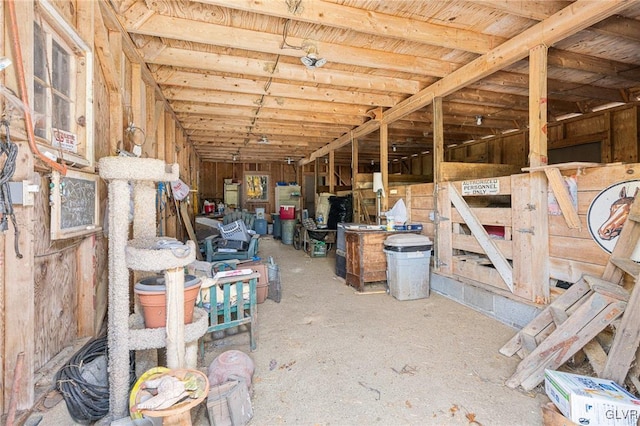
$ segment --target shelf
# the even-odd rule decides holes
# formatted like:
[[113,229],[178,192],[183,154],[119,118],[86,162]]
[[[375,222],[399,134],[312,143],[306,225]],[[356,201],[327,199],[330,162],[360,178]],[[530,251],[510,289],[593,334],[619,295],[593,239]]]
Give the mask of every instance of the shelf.
[[164,242],[178,242],[177,240],[166,237],[152,237],[148,238],[141,238],[128,241],[126,249],[126,259],[127,267],[134,270],[143,271],[159,271],[174,268],[183,267],[195,261],[196,257],[196,249],[194,241],[188,241],[182,247],[170,247]]
[[[136,350],[157,349],[166,347],[166,327],[154,328],[144,328],[144,321],[142,315],[137,312],[129,316],[129,329],[128,344],[129,350]],[[184,337],[185,335],[185,342],[189,342],[196,341],[207,332],[208,324],[208,312],[202,308],[194,307],[192,324],[185,324]]]

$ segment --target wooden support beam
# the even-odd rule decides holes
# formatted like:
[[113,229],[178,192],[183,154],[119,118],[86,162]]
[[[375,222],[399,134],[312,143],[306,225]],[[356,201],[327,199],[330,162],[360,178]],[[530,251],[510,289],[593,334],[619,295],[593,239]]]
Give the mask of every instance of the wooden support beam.
[[[433,166],[434,188],[434,213],[440,212],[439,207],[439,202],[438,191],[442,182],[441,165],[444,160],[444,134],[443,111],[442,97],[438,97],[433,99]],[[440,252],[439,245],[441,226],[435,226],[434,251],[434,264],[438,265],[440,257]],[[451,235],[446,237],[451,239]],[[437,222],[440,222],[438,217]]]
[[558,168],[546,168],[545,171],[546,176],[553,193],[554,194],[567,225],[571,229],[581,229],[581,224],[580,219],[572,201],[568,188],[565,186],[564,179]]
[[329,154],[329,160],[327,174],[328,179],[329,191],[330,193],[334,193],[335,187],[335,151],[330,151]]
[[[535,303],[547,303],[549,299],[549,270],[548,209],[547,180],[542,172],[531,173],[530,186],[530,205],[534,206],[530,211],[530,223],[532,232],[530,236],[530,242],[531,254],[528,258],[531,264],[531,295]],[[529,162],[531,167],[547,165],[547,45],[538,45],[530,50],[529,71]]]
[[382,179],[384,190],[387,196],[381,197],[381,212],[389,211],[389,183],[388,160],[388,124],[382,124],[380,128],[380,171],[382,175]]

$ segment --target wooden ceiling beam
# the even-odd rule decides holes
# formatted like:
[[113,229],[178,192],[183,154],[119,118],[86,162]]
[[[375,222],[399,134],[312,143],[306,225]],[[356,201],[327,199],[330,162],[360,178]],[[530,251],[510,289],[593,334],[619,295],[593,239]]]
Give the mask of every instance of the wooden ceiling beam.
[[333,102],[317,101],[307,101],[299,99],[265,96],[242,94],[227,92],[175,87],[166,87],[165,91],[166,99],[193,102],[208,103],[226,105],[256,107],[260,106],[270,108],[281,108],[289,110],[305,110],[309,112],[334,113],[334,114],[357,115],[366,117],[370,107],[365,106]]
[[226,117],[257,117],[263,119],[268,119],[288,121],[305,121],[321,123],[354,126],[362,124],[365,120],[361,116],[323,113],[266,108],[259,109],[250,107],[238,106],[206,104],[200,104],[178,101],[174,101],[171,105],[178,118],[181,119],[191,116],[200,117],[214,117],[222,119]]
[[355,31],[376,36],[394,37],[399,39],[477,53],[484,53],[504,42],[503,38],[460,28],[454,28],[439,24],[387,15],[382,13],[349,7],[327,2],[317,2],[311,1],[305,2],[295,11],[289,10],[285,2],[262,2],[250,0],[198,0],[204,3],[227,8],[306,22],[314,24]]
[[370,92],[360,92],[353,90],[341,90],[333,88],[316,87],[307,85],[295,85],[266,80],[262,81],[256,79],[227,77],[190,72],[166,70],[154,73],[159,84],[163,87],[186,87],[194,89],[217,90],[225,90],[230,93],[238,93],[253,94],[311,100],[367,105],[371,107],[381,106],[390,107],[401,101],[406,96],[377,94]]

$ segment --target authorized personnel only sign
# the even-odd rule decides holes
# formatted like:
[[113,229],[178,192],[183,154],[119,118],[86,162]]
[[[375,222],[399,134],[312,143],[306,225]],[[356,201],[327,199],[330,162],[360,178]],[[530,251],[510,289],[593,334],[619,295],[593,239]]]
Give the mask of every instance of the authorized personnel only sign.
[[461,185],[461,195],[495,195],[499,194],[500,187],[498,179],[483,179],[479,180],[463,181]]

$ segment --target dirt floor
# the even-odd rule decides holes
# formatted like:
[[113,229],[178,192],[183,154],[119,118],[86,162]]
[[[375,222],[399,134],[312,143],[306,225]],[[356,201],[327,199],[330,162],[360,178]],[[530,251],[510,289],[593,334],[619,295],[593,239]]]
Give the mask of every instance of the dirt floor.
[[[281,271],[282,299],[280,303],[269,300],[259,306],[258,346],[256,351],[250,354],[255,363],[252,404],[254,415],[251,425],[297,425],[537,425],[542,424],[541,405],[549,401],[540,387],[529,393],[507,388],[503,383],[515,370],[519,359],[503,357],[497,350],[514,335],[514,330],[462,305],[434,293],[427,299],[398,301],[384,291],[384,285],[367,286],[365,293],[357,293],[335,274],[335,251],[325,258],[312,258],[266,236],[260,243],[260,256],[273,256]],[[207,354],[203,369],[219,354],[230,349],[248,350],[248,333],[241,331],[237,334],[206,343]],[[49,411],[41,413],[41,426],[73,424],[62,401]],[[207,425],[203,407],[192,412],[195,425]]]

